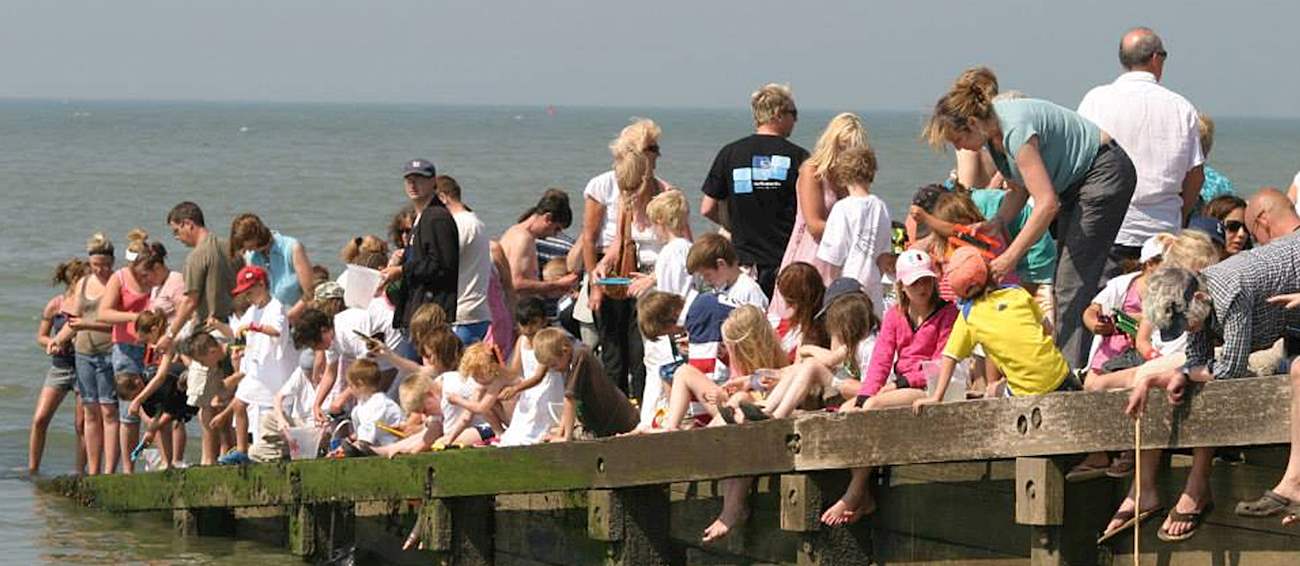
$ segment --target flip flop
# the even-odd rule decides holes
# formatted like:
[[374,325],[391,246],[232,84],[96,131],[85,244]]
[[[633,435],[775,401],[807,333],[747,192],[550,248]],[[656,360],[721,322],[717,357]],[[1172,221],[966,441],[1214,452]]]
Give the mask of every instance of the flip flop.
[[735,411],[733,407],[728,405],[719,405],[717,408],[720,416],[726,424],[736,424],[737,422],[735,418]]
[[1118,520],[1123,522],[1113,530],[1102,532],[1097,540],[1097,545],[1102,545],[1127,531],[1131,529],[1137,524],[1145,521],[1162,511],[1162,508],[1157,506],[1143,511],[1135,516],[1132,510],[1119,511],[1112,517],[1112,521]]
[[1235,508],[1235,513],[1239,516],[1257,518],[1263,518],[1275,516],[1286,511],[1294,503],[1288,498],[1280,495],[1270,490],[1266,490],[1260,498],[1254,501],[1243,501],[1238,503]]
[[1157,534],[1158,538],[1165,542],[1180,542],[1190,539],[1198,531],[1204,520],[1205,515],[1209,514],[1214,508],[1213,502],[1209,502],[1200,510],[1195,512],[1185,513],[1180,512],[1175,509],[1171,510],[1168,517],[1176,522],[1192,522],[1192,528],[1180,535],[1170,535],[1162,525]]

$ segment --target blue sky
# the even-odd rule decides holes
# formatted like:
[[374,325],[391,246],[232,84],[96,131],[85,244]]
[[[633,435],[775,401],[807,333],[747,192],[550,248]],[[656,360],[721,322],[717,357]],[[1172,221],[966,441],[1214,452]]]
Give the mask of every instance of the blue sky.
[[1119,72],[1116,51],[1121,32],[1136,24],[1152,26],[1164,37],[1170,55],[1164,82],[1215,115],[1300,116],[1300,2],[1156,1],[1147,2],[937,1],[889,2],[661,1],[647,2],[493,0],[476,2],[298,0],[195,2],[120,0],[33,1],[3,0],[5,15],[0,20],[0,98],[159,99],[592,105],[655,107],[743,106],[752,88],[767,81],[791,82],[801,106],[823,108],[922,110],[930,106],[958,71],[982,63],[995,68],[1003,85],[1074,107],[1090,86],[1111,80]]

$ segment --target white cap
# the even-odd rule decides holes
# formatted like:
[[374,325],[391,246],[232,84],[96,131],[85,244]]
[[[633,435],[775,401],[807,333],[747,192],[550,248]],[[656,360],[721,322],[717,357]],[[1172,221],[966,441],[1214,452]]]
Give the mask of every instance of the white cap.
[[1152,260],[1160,257],[1164,254],[1166,247],[1160,240],[1159,236],[1153,236],[1145,241],[1141,249],[1139,259],[1140,263],[1144,264]]

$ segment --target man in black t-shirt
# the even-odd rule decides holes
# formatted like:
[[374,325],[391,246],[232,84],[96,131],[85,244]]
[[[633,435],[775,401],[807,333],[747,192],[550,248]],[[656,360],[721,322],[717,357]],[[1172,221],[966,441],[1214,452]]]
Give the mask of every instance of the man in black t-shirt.
[[768,83],[752,95],[751,102],[757,133],[726,145],[720,150],[704,183],[701,213],[716,223],[723,225],[721,203],[725,203],[730,233],[742,266],[748,268],[768,297],[772,295],[778,270],[793,228],[796,212],[796,186],[799,168],[808,155],[806,150],[788,141],[797,120],[797,111],[789,86]]

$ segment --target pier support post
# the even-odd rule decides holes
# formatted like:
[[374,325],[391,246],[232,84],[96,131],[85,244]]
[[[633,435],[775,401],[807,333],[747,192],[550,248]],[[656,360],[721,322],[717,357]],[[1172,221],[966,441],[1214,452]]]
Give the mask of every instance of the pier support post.
[[840,527],[825,527],[821,522],[821,515],[828,502],[825,494],[841,492],[846,487],[842,472],[821,472],[814,474],[785,474],[780,477],[780,526],[782,530],[800,533],[801,540],[797,550],[796,563],[802,566],[809,566],[821,564],[869,564],[873,553],[870,535],[864,521]]
[[1030,554],[1032,566],[1090,565],[1098,563],[1098,551],[1095,541],[1096,534],[1111,512],[1109,492],[1111,485],[1104,482],[1090,482],[1071,484],[1067,493],[1063,470],[1067,462],[1059,458],[1016,458],[1016,523],[1031,526]]
[[478,496],[474,497],[459,497],[442,499],[431,511],[436,518],[444,519],[450,515],[450,529],[445,526],[437,526],[433,534],[437,537],[444,537],[448,541],[451,563],[457,566],[468,565],[489,565],[494,563],[495,555],[494,539],[495,535],[495,498],[491,496]]
[[667,486],[657,485],[609,490],[592,490],[588,492],[588,534],[592,539],[612,543],[612,563],[620,565],[661,565],[684,564],[684,554],[672,545],[670,533],[670,500]]
[[289,516],[289,543],[291,554],[320,561],[328,560],[335,551],[349,547],[354,543],[355,531],[355,505],[351,502],[300,504],[292,507]]
[[235,521],[233,510],[226,508],[179,508],[173,510],[173,525],[177,533],[183,537],[192,536],[229,536],[234,534],[235,528]]

